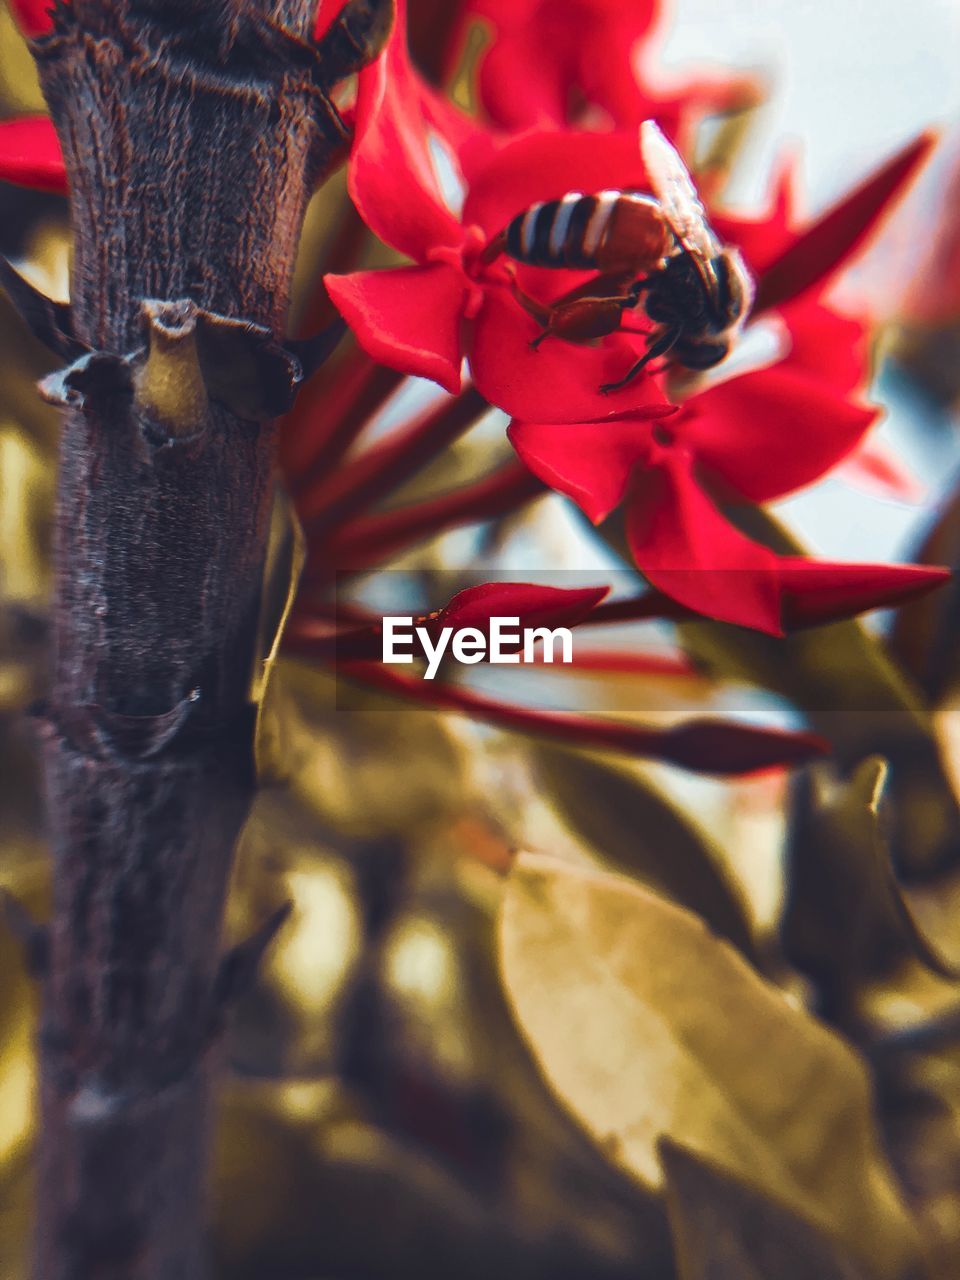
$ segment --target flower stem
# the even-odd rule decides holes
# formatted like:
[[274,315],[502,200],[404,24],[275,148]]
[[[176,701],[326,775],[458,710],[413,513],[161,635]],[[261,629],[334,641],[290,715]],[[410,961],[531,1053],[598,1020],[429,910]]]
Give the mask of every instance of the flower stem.
[[317,563],[316,548],[312,548],[303,581],[306,589],[330,581],[331,573],[359,571],[374,567],[419,541],[439,534],[458,525],[489,520],[512,513],[546,492],[545,486],[520,461],[509,461],[478,480],[436,497],[383,512],[362,516],[336,530],[323,548],[323,555]]

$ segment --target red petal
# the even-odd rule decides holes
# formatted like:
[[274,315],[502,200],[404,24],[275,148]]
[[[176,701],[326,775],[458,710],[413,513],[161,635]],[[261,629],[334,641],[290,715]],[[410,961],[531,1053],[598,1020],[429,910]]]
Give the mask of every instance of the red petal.
[[56,194],[67,194],[67,179],[59,142],[52,122],[46,116],[34,116],[0,122],[0,180]]
[[577,61],[577,86],[587,103],[606,112],[617,128],[637,127],[648,118],[653,118],[676,143],[683,115],[723,112],[730,109],[731,101],[739,107],[744,105],[743,81],[720,74],[684,78],[677,76],[665,77],[658,66],[655,84],[645,73],[643,50],[637,47],[651,25],[661,16],[663,7],[660,3],[622,4],[617,7],[611,6],[588,40],[583,30],[573,30]]
[[793,211],[795,207],[796,159],[791,155],[784,155],[779,160],[774,177],[768,210],[759,217],[741,217],[731,213],[711,212],[711,223],[723,241],[735,245],[740,251],[754,275],[760,275],[794,243],[796,235],[792,228]]
[[637,465],[647,457],[650,447],[649,424],[628,419],[597,423],[562,424],[513,421],[508,430],[508,437],[525,465],[550,487],[570,497],[595,524],[603,521],[623,500],[632,474]]
[[473,181],[464,206],[463,221],[465,225],[478,224],[490,238],[503,229],[513,216],[537,201],[555,198],[574,190],[592,193],[606,188],[648,190],[649,185],[640,153],[637,131],[605,134],[569,131],[528,135],[506,145]]
[[652,585],[700,614],[777,635],[782,634],[776,571],[777,559],[774,553],[745,537],[719,513],[699,487],[692,474],[689,459],[678,451],[663,451],[657,465],[638,475],[628,514],[627,538],[638,567]]
[[691,398],[683,407],[683,417],[676,422],[677,435],[713,473],[725,480],[739,496],[758,502],[781,496],[820,477],[854,449],[876,417],[877,410],[847,401],[830,388],[813,381],[806,373],[792,370],[789,359],[780,364],[735,378]]
[[480,19],[492,24],[495,29],[494,38],[498,42],[513,34],[537,14],[544,0],[467,0],[463,6],[469,20]]
[[504,40],[494,41],[481,55],[477,72],[477,82],[480,99],[491,119],[507,130],[518,131],[528,128],[562,127],[565,123],[567,94],[551,58],[544,58],[536,46],[536,31],[532,28]]
[[[573,589],[563,589],[534,584],[493,582],[466,589],[457,594],[442,610],[414,618],[413,627],[426,627],[435,638],[445,626],[456,630],[473,627],[488,635],[492,618],[518,618],[520,627],[573,627],[584,621],[609,591],[607,586]],[[377,619],[358,627],[347,622],[342,630],[337,620],[318,618],[307,609],[293,615],[286,639],[289,647],[308,656],[324,659],[335,655],[340,662],[379,657],[382,651],[382,620]]]
[[[861,284],[871,298],[881,292],[883,315],[891,314],[923,329],[954,326],[960,314],[960,222],[955,215],[960,201],[960,153],[955,125],[938,147],[938,164],[929,166],[910,201],[904,201],[879,241],[875,258],[866,263],[866,278]],[[891,283],[896,286],[891,297]]]
[[323,279],[330,296],[364,349],[372,358],[406,373],[432,379],[453,394],[459,392],[461,377],[460,321],[466,296],[465,279],[460,271],[444,264],[352,273],[344,276],[328,275]]
[[900,459],[881,440],[869,437],[841,463],[838,473],[850,484],[864,492],[877,496],[914,504],[922,502],[926,495],[926,488],[904,462]]
[[469,7],[493,29],[494,38],[480,59],[478,79],[481,101],[493,120],[514,132],[533,127],[565,127],[584,105],[602,108],[616,121],[635,125],[651,114],[654,100],[638,80],[638,46],[660,14],[661,5],[650,0],[646,3],[588,0],[575,5],[542,1],[536,5],[478,3]]
[[340,15],[348,2],[348,0],[319,0],[316,11],[315,23],[313,33],[313,40],[318,43]]
[[706,720],[694,721],[664,730],[562,712],[537,710],[511,705],[459,687],[401,674],[375,662],[341,664],[340,674],[401,697],[444,710],[463,712],[500,727],[595,748],[621,751],[637,757],[657,759],[689,769],[729,776],[750,773],[763,769],[800,764],[827,753],[829,744],[815,735],[755,727],[750,725]]
[[405,7],[398,2],[396,25],[383,54],[359,74],[355,134],[348,174],[349,192],[366,225],[387,243],[420,262],[426,261],[430,250],[438,246],[459,246],[462,241],[462,226],[446,204],[430,152],[430,111],[424,109],[424,89],[411,65],[406,46]]
[[612,335],[596,346],[579,346],[555,337],[547,338],[536,351],[529,346],[541,328],[505,289],[487,288],[482,308],[473,325],[469,354],[475,384],[488,401],[521,420],[573,422],[597,421],[627,412],[656,417],[671,412],[654,379],[641,375],[625,388],[606,397],[599,390],[601,385],[620,378],[640,354],[635,340],[621,334]]
[[819,283],[828,275],[836,271],[860,246],[932,148],[936,137],[931,133],[925,133],[891,159],[870,178],[802,232],[785,252],[766,269],[758,283],[755,311],[779,306]]
[[787,307],[781,315],[790,334],[790,347],[786,362],[790,368],[806,370],[819,382],[830,385],[839,392],[849,393],[867,386],[870,370],[869,333],[867,324],[856,318],[841,314],[815,299],[801,301]]
[[660,746],[659,756],[693,770],[730,775],[740,775],[773,768],[797,765],[830,753],[829,743],[818,735],[718,721],[700,720],[681,725],[674,729],[665,731]]
[[493,582],[466,589],[458,593],[439,613],[431,624],[432,629],[439,631],[444,625],[457,628],[475,627],[486,632],[493,617],[519,617],[521,627],[548,626],[574,626],[586,619],[594,607],[609,593],[607,586],[565,589],[534,584]]
[[9,0],[12,14],[20,30],[25,37],[32,39],[48,34],[53,29],[52,12],[54,0]]
[[783,594],[783,615],[787,630],[820,625],[880,607],[887,607],[924,594],[947,581],[951,576],[949,569],[910,565],[845,564],[814,561],[796,557],[787,557],[780,560],[779,573]]

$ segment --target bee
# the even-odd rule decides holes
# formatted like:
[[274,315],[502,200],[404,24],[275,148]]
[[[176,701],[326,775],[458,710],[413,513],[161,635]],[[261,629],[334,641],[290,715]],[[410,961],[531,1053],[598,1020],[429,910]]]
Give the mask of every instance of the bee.
[[710,227],[703,206],[682,159],[654,122],[647,120],[640,128],[640,149],[653,195],[610,190],[591,195],[575,191],[520,212],[489,244],[482,258],[489,263],[502,254],[518,262],[543,267],[597,270],[600,274],[551,304],[541,304],[514,285],[515,296],[543,327],[532,347],[553,336],[580,343],[612,333],[620,327],[624,311],[640,306],[654,323],[645,353],[618,381],[601,386],[604,394],[624,386],[661,355],[690,370],[709,369],[724,359],[748,316],[754,297],[754,284],[738,251],[723,245]]

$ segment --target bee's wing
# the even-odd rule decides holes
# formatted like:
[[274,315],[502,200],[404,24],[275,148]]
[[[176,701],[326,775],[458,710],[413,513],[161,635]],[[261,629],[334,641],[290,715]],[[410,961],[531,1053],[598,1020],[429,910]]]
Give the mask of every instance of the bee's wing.
[[663,215],[677,239],[687,250],[706,259],[713,257],[720,247],[707,222],[705,211],[689,173],[677,151],[666,138],[653,120],[647,120],[640,126],[640,144],[642,157],[654,195],[659,202]]

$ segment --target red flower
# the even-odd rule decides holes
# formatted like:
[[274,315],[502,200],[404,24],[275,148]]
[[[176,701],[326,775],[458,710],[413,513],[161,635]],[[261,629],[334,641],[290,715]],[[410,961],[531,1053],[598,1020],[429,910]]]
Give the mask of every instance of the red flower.
[[732,109],[758,99],[756,82],[745,77],[703,76],[684,81],[666,93],[645,78],[645,63],[658,34],[663,7],[657,0],[469,0],[461,24],[461,45],[471,24],[479,20],[487,30],[489,42],[479,60],[478,83],[481,101],[491,120],[506,129],[553,128],[584,124],[600,115],[600,124],[623,129],[638,126],[644,119],[655,118],[668,133],[677,137],[683,122],[692,122],[709,111]]
[[[654,417],[664,412],[664,399],[654,379],[642,376],[611,400],[599,395],[599,385],[617,380],[643,350],[643,334],[620,331],[590,346],[575,347],[552,337],[535,352],[529,347],[540,328],[513,296],[505,260],[484,264],[481,250],[518,213],[538,201],[556,198],[571,190],[648,189],[636,133],[537,133],[509,140],[491,137],[422,82],[408,61],[401,4],[396,30],[381,60],[361,74],[349,178],[351,196],[365,222],[381,239],[413,260],[414,265],[324,278],[331,297],[370,356],[406,373],[432,378],[454,394],[460,386],[462,360],[467,355],[476,387],[491,402],[520,418],[555,421],[598,420],[628,411]],[[758,309],[779,305],[813,288],[840,265],[857,246],[923,154],[929,142],[923,138],[832,211],[802,231],[796,231],[785,182],[765,219],[717,218],[718,226],[734,244],[742,234],[748,256],[760,269]],[[517,267],[513,273],[520,288],[543,304],[589,279],[591,273]],[[455,171],[458,162],[465,187],[461,212],[454,212],[458,194],[440,181],[439,166]]]
[[10,7],[14,18],[24,36],[31,39],[48,34],[53,28],[52,12],[54,0],[10,0]]
[[[550,342],[534,353],[528,344],[537,330],[512,294],[504,264],[482,265],[480,252],[517,212],[536,200],[553,198],[575,187],[588,192],[615,185],[642,188],[647,184],[635,134],[608,136],[598,152],[595,134],[545,135],[494,146],[490,139],[422,82],[409,63],[400,4],[397,27],[382,58],[360,75],[349,181],[351,196],[365,223],[383,240],[415,261],[413,266],[324,277],[331,297],[369,355],[407,373],[432,378],[453,394],[460,388],[462,358],[469,353],[474,382],[489,401],[517,414],[550,413],[566,420],[604,416],[618,410],[661,413],[665,400],[650,379],[639,379],[612,405],[598,391],[636,358],[638,339],[618,333],[594,347],[579,347],[573,360],[567,343]],[[455,214],[438,175],[438,147],[449,162],[459,160],[471,178],[461,217]],[[590,274],[550,271],[549,287],[559,292]],[[523,286],[546,273],[518,271]]]
[[[713,494],[731,501],[764,502],[812,482],[856,449],[875,414],[850,396],[865,383],[867,367],[863,325],[838,315],[818,301],[813,290],[847,261],[928,152],[931,140],[924,136],[890,161],[859,188],[801,232],[794,228],[788,180],[781,180],[770,214],[761,220],[715,219],[728,241],[741,244],[758,275],[756,314],[780,305],[792,348],[779,364],[723,382],[684,401],[675,415],[656,424],[625,414],[621,420],[570,425],[569,419],[515,421],[509,434],[521,458],[543,481],[572,498],[598,524],[627,499],[627,539],[637,564],[651,582],[682,603],[706,615],[775,633],[782,629],[783,585],[776,555],[746,537],[719,512]],[[599,151],[607,138],[595,139]]]
[[319,42],[339,16],[349,0],[318,0],[314,28],[311,36],[315,42]]
[[572,498],[596,524],[626,500],[626,537],[638,567],[655,587],[698,613],[774,633],[782,632],[782,578],[778,556],[741,533],[719,510],[714,496],[734,502],[767,502],[815,480],[853,450],[873,420],[876,412],[848,397],[850,367],[845,357],[821,371],[812,352],[843,345],[847,323],[815,303],[797,305],[787,319],[795,347],[780,363],[726,380],[686,399],[672,416],[655,423],[627,415],[615,421],[574,424],[514,421],[508,433],[521,459],[547,484]]
[[[35,116],[0,122],[0,180],[58,194],[67,194],[67,180],[60,145],[52,122],[46,116]],[[29,39],[36,39],[52,32],[54,0],[9,0],[12,15],[23,35]]]
[[792,161],[785,162],[777,175],[769,208],[760,217],[742,218],[714,210],[711,221],[721,237],[737,245],[759,281],[755,310],[776,307],[821,284],[829,276],[848,264],[905,192],[934,147],[938,135],[928,130],[886,161],[869,178],[806,227],[798,228],[795,172]]
[[47,116],[35,116],[0,122],[0,180],[58,194],[67,194],[67,179],[60,146],[53,124]]

